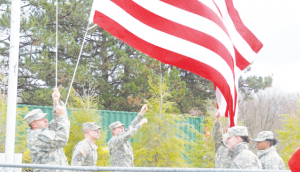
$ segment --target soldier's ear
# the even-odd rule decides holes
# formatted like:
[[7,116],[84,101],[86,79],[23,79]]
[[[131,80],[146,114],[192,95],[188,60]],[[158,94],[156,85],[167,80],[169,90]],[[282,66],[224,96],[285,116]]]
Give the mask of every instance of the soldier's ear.
[[33,122],[30,124],[33,129],[37,127],[36,123],[34,122]]
[[89,135],[90,135],[89,129],[88,131],[87,129],[85,133]]

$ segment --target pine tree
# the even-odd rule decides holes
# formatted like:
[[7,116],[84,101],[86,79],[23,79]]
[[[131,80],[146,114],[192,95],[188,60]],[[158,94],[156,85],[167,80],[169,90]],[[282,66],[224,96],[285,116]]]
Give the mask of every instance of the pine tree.
[[186,159],[184,155],[188,154],[187,153],[187,147],[191,142],[187,136],[182,129],[184,126],[189,127],[185,122],[185,117],[181,115],[175,115],[178,110],[175,103],[167,100],[171,97],[169,89],[164,78],[156,76],[149,79],[149,83],[151,98],[147,102],[149,109],[145,116],[148,120],[148,122],[134,138],[135,140],[133,144],[134,153],[135,159],[134,166],[155,167],[186,167],[187,165]]
[[[211,135],[207,134],[203,134],[197,131],[196,135],[196,139],[195,143],[192,144],[189,155],[189,163],[190,163],[192,167],[203,168],[213,168],[214,166],[215,158],[215,154],[214,143]],[[212,131],[213,124],[215,119],[211,116],[206,116],[204,122],[204,128],[208,131]]]

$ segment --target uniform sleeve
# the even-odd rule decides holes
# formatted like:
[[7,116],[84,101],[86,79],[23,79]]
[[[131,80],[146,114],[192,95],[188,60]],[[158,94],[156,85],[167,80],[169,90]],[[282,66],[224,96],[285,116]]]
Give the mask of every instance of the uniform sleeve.
[[74,148],[71,164],[71,166],[82,166],[86,158],[86,153],[83,148],[82,146],[77,146]]
[[215,121],[213,126],[212,133],[213,142],[214,142],[215,151],[216,153],[221,144],[222,140],[222,133],[220,129],[220,123],[218,123]]
[[70,127],[70,122],[66,116],[61,116],[57,118],[56,126],[56,130],[55,131],[51,130],[42,130],[37,136],[37,142],[35,145],[40,148],[41,151],[46,151],[44,152],[52,151],[57,149],[62,148],[67,144],[69,135]]
[[[48,125],[50,126],[48,127],[50,130],[54,130],[55,132],[57,125],[57,121],[59,118],[60,117],[56,114],[55,110],[57,106],[57,104],[53,103],[53,109],[52,113],[53,115],[53,119]],[[60,100],[59,103],[60,106],[65,106],[64,102]],[[66,117],[67,118],[68,118],[67,111],[65,111]]]
[[128,141],[129,141],[129,139],[133,137],[141,127],[141,124],[139,124],[134,127],[129,127],[127,131],[123,133],[120,134],[114,138],[108,143],[110,151],[111,154],[117,150],[122,144]]
[[132,127],[136,127],[137,124],[141,121],[142,117],[138,115],[137,116],[131,123],[129,127],[129,128]]
[[279,165],[279,170],[286,170],[285,164],[284,163],[281,157],[279,160],[279,163],[278,167]]

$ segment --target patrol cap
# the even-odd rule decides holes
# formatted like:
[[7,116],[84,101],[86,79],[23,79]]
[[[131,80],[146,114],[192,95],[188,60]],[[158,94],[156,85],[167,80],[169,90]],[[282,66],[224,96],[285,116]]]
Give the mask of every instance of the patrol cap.
[[31,111],[27,114],[26,115],[24,118],[24,119],[27,123],[29,126],[33,121],[38,120],[39,120],[45,117],[48,113],[44,113],[40,110],[42,109],[35,109]]
[[88,122],[83,124],[83,129],[85,133],[87,130],[98,130],[102,128],[96,124],[98,123],[94,122]]
[[274,139],[274,136],[272,131],[260,131],[262,132],[258,133],[257,137],[254,141],[258,142],[267,140],[268,139]]
[[226,133],[222,135],[222,139],[225,143],[226,141],[229,137],[228,138],[228,133]]
[[236,126],[229,128],[227,134],[227,138],[229,138],[233,136],[248,136],[248,132],[246,127],[242,126]]
[[109,127],[111,131],[116,128],[122,126],[124,126],[124,124],[123,124],[119,121],[115,121],[117,122],[113,122],[113,123],[109,125]]

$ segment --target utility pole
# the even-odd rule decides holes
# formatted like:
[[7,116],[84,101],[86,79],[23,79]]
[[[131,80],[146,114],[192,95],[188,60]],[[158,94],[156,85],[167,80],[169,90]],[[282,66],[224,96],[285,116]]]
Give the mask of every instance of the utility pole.
[[16,125],[16,119],[17,97],[18,74],[19,45],[20,23],[20,14],[21,0],[12,0],[11,3],[11,24],[10,39],[9,62],[9,70],[8,87],[7,112],[6,129],[5,152],[5,163],[8,164],[13,164],[14,162],[15,137]]

